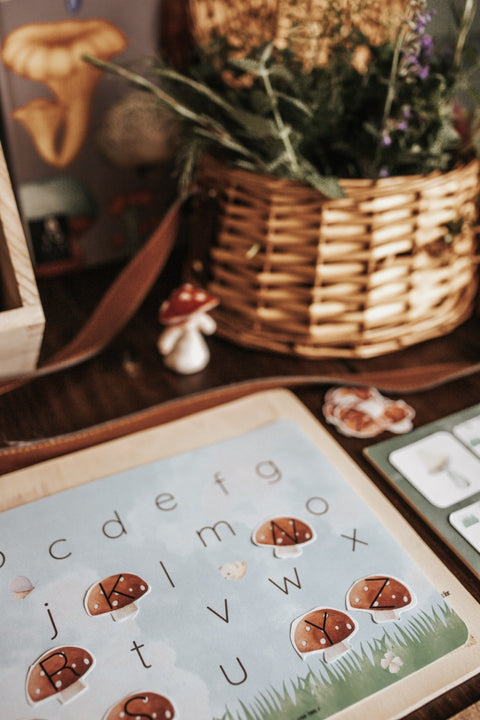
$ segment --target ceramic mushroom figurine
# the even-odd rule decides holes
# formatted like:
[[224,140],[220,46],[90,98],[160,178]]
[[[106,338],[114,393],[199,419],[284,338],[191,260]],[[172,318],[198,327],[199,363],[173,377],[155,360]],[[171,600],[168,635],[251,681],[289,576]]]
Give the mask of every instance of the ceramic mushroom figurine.
[[304,546],[314,541],[316,537],[315,533],[312,527],[302,520],[294,517],[277,517],[268,520],[260,524],[254,532],[252,536],[252,540],[255,545],[273,547],[274,557],[281,558],[288,558],[297,556],[301,554]]
[[211,335],[216,330],[216,323],[207,313],[218,305],[218,299],[201,288],[197,288],[187,282],[176,289],[160,307],[159,316],[159,321],[166,326],[159,338],[157,345],[167,367],[181,374],[191,374],[203,370],[209,362],[210,352],[202,334]]
[[339,658],[351,648],[349,641],[356,631],[357,626],[354,620],[344,612],[333,608],[320,607],[310,611],[296,619],[291,625],[291,641],[296,650],[303,659],[315,653],[323,653],[325,662],[331,662]]
[[74,698],[87,687],[84,681],[86,674],[94,667],[94,658],[88,651],[80,647],[72,646],[63,646],[46,652],[31,666],[27,676],[26,685],[26,694],[29,701],[33,704],[39,703],[54,696],[60,703],[65,704]]
[[126,718],[155,718],[159,720],[173,720],[176,716],[175,710],[173,705],[169,699],[157,693],[151,692],[139,692],[130,695],[124,698],[108,711],[102,720],[123,720]]
[[91,586],[86,594],[84,603],[87,613],[91,616],[97,616],[110,613],[113,619],[120,622],[135,615],[138,611],[137,601],[149,592],[150,588],[147,582],[138,576],[130,573],[124,573],[110,576]]
[[349,609],[369,612],[373,620],[378,623],[400,619],[400,613],[413,607],[416,601],[412,592],[407,588],[403,582],[395,578],[384,575],[371,575],[362,578],[354,583],[347,595],[347,605]]

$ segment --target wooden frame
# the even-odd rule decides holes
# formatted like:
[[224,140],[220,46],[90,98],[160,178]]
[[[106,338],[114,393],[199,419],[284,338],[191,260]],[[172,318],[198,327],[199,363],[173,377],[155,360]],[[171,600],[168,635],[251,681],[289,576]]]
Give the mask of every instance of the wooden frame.
[[44,330],[45,320],[23,227],[21,222],[4,155],[0,146],[0,277],[1,299],[0,326],[0,377],[4,378],[30,372],[36,367]]

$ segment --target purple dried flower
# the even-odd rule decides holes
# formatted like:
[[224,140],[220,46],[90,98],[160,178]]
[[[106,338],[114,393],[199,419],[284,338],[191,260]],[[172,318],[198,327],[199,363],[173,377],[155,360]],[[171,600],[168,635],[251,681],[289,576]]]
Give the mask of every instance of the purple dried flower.
[[387,131],[384,131],[382,135],[382,139],[381,143],[383,147],[389,147],[392,143],[392,139],[390,135]]
[[407,79],[413,80],[417,78],[424,80],[428,77],[430,71],[428,63],[433,50],[433,37],[425,32],[427,25],[431,22],[433,14],[427,11],[425,0],[412,0],[410,7],[410,16],[408,25],[409,29],[407,33],[402,51],[402,55],[399,69],[399,73]]

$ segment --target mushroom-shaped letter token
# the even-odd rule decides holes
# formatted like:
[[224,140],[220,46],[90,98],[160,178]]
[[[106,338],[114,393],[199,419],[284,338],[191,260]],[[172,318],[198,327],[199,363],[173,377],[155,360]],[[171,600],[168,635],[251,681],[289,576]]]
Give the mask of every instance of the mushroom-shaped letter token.
[[378,623],[400,619],[400,613],[415,606],[416,599],[413,594],[400,580],[384,575],[371,575],[356,581],[348,592],[347,597],[347,608],[354,610],[361,610],[371,613],[373,620]]
[[138,692],[125,697],[108,711],[102,720],[125,720],[125,718],[154,718],[157,720],[173,720],[176,716],[174,707],[170,700],[164,696],[151,692]]
[[320,607],[312,610],[293,621],[291,628],[291,642],[298,653],[304,659],[314,653],[324,653],[324,662],[331,662],[337,659],[350,649],[349,639],[353,636],[357,629],[355,621],[348,615],[342,611],[336,609]]
[[274,555],[278,558],[286,558],[298,556],[302,553],[303,546],[314,541],[316,537],[314,530],[304,521],[294,517],[275,517],[264,522],[257,527],[252,536],[253,543],[259,546],[268,546],[274,548]]
[[34,705],[54,696],[60,702],[64,704],[70,701],[86,688],[84,681],[85,676],[94,667],[94,658],[88,651],[80,647],[72,646],[66,646],[47,651],[30,667],[27,677],[26,686],[27,699]]
[[139,610],[135,602],[149,592],[150,588],[147,582],[138,576],[130,573],[123,573],[110,576],[91,586],[86,593],[84,604],[87,613],[92,616],[96,616],[111,613],[112,618],[116,621],[122,621],[135,615]]
[[216,323],[207,313],[218,305],[218,299],[204,290],[187,283],[173,292],[167,300],[161,305],[159,313],[159,321],[167,326],[160,336],[157,345],[159,352],[164,358],[165,365],[171,369],[181,374],[191,374],[203,370],[209,362],[210,352],[202,334],[210,335],[216,330]]

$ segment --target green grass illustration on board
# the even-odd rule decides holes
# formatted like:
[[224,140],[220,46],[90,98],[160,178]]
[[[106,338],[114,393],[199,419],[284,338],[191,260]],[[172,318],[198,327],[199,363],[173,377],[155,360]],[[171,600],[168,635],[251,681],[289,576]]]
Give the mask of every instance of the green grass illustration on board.
[[227,708],[223,716],[213,720],[324,720],[333,714],[393,684],[398,680],[435,661],[464,644],[468,637],[468,629],[459,616],[447,605],[432,607],[431,615],[424,610],[412,618],[402,627],[383,629],[381,636],[361,645],[358,650],[350,650],[347,654],[330,665],[320,661],[318,670],[310,669],[306,676],[290,681],[290,688],[285,682],[280,690],[271,687],[261,693],[248,705],[241,703],[241,711],[232,712]]

